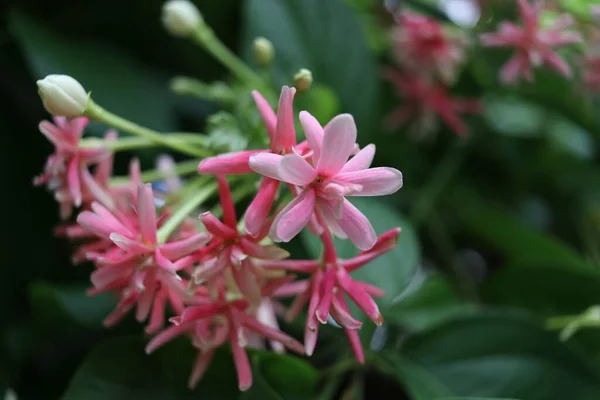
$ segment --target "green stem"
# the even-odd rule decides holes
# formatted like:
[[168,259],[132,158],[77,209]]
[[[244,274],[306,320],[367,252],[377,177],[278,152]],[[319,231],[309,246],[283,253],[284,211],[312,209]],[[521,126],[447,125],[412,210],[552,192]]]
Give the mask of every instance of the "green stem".
[[201,24],[196,30],[192,36],[194,41],[210,53],[222,64],[232,72],[237,78],[251,86],[256,86],[261,88],[265,88],[265,83],[261,77],[256,73],[245,63],[240,59],[220,41],[211,28],[205,24]]
[[546,328],[552,330],[560,329],[564,328],[571,323],[579,319],[580,317],[579,315],[575,315],[573,316],[566,316],[552,317],[547,319],[546,324]]
[[464,144],[461,142],[454,145],[449,149],[440,163],[429,179],[427,184],[419,191],[415,197],[411,214],[411,218],[415,227],[421,224],[425,218],[427,218],[433,209],[438,198],[445,188],[449,183],[458,170],[464,159]]
[[[143,182],[150,182],[158,180],[163,179],[172,174],[179,175],[184,175],[193,173],[197,172],[197,168],[200,160],[190,160],[178,163],[175,167],[173,171],[166,172],[155,169],[146,171],[141,174],[141,178]],[[128,182],[130,178],[126,176],[112,178],[110,182],[111,185],[124,183]]]
[[195,194],[187,198],[179,205],[160,228],[157,233],[157,237],[158,243],[165,243],[169,237],[191,212],[192,212],[205,201],[211,197],[217,191],[217,185],[214,183],[204,185],[205,181],[202,180],[197,182],[198,186],[203,185]]
[[183,153],[199,157],[206,157],[206,151],[199,149],[177,140],[171,140],[164,135],[160,133],[127,120],[104,109],[89,99],[86,109],[84,111],[84,115],[94,120],[105,123],[119,130],[125,131],[148,140]]

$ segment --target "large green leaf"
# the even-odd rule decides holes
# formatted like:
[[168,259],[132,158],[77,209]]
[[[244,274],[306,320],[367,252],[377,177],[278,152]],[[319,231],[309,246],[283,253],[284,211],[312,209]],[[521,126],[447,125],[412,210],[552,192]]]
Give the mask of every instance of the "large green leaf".
[[60,35],[42,24],[22,14],[14,12],[9,15],[9,26],[25,55],[32,73],[35,77],[40,79],[49,74],[68,74],[77,79],[87,90],[92,92],[94,100],[109,110],[137,122],[162,131],[174,130],[174,119],[167,84],[155,74],[120,50],[98,42],[86,41]]
[[62,400],[97,399],[195,399],[199,398],[212,399],[237,399],[292,400],[313,398],[319,373],[304,360],[287,355],[277,355],[258,351],[250,352],[253,367],[254,385],[249,391],[242,394],[238,390],[234,366],[229,352],[224,350],[217,351],[204,377],[194,390],[189,390],[186,384],[196,352],[185,340],[174,341],[150,356],[144,352],[144,341],[136,337],[126,337],[106,340],[95,347],[74,377]]
[[432,376],[452,391],[455,396],[490,397],[502,397],[533,400],[562,400],[566,399],[591,400],[600,398],[600,377],[582,357],[563,344],[553,335],[530,321],[527,315],[514,314],[505,312],[496,312],[485,315],[468,316],[449,321],[426,332],[410,337],[403,345],[401,350],[404,355],[430,372]]
[[273,42],[276,52],[276,57],[273,68],[274,77],[278,85],[291,84],[294,73],[301,68],[310,69],[316,82],[330,86],[334,90],[341,100],[342,111],[354,114],[359,128],[359,138],[365,138],[378,119],[378,95],[379,73],[376,57],[369,51],[359,22],[354,14],[339,0],[249,0],[245,2],[243,40],[247,60],[251,58],[251,41],[258,36],[264,36]]
[[440,323],[450,318],[466,313],[472,312],[476,309],[475,305],[468,303],[460,298],[455,292],[448,280],[440,276],[427,277],[427,280],[416,290],[384,310],[384,314],[386,321],[413,330],[421,330]]
[[[420,262],[420,247],[416,233],[408,221],[395,210],[379,200],[371,198],[355,198],[351,200],[370,220],[378,234],[395,227],[402,228],[396,248],[352,273],[354,278],[377,286],[385,290],[386,295],[382,302],[388,304],[407,287],[413,277]],[[349,240],[343,240],[335,238],[336,249],[340,258],[351,258],[359,252]],[[310,255],[314,257],[321,257],[322,248],[319,239],[304,231],[302,237],[308,249]]]

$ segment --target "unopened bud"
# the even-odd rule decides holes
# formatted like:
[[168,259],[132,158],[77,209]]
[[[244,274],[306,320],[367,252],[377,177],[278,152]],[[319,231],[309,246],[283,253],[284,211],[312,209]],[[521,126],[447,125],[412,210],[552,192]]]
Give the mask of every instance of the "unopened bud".
[[274,59],[275,53],[273,45],[271,41],[263,37],[257,37],[253,42],[254,59],[257,65],[265,67],[270,65]]
[[172,0],[167,2],[163,5],[162,12],[162,22],[167,31],[174,36],[183,37],[190,36],[202,21],[202,17],[196,6],[191,2],[187,0]]
[[310,70],[304,68],[299,70],[299,71],[294,77],[294,86],[299,92],[303,92],[307,90],[311,87],[313,80],[312,74]]
[[46,110],[53,115],[57,116],[74,117],[81,116],[86,108],[88,96],[85,90],[79,82],[73,78],[67,75],[48,75],[43,79],[37,81],[38,91]]

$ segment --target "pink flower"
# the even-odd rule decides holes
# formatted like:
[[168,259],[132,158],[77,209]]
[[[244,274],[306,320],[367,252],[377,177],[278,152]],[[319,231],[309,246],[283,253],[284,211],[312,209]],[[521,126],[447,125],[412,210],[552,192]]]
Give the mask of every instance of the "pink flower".
[[392,30],[393,52],[396,59],[403,68],[412,72],[428,76],[437,76],[446,82],[454,81],[458,65],[463,61],[465,41],[458,37],[453,37],[444,31],[440,23],[435,19],[407,11],[399,13],[397,19],[398,25]]
[[193,282],[197,285],[206,284],[213,287],[226,271],[230,272],[239,290],[253,306],[258,306],[261,300],[260,287],[264,277],[260,269],[255,266],[255,259],[279,260],[288,257],[289,253],[276,246],[259,244],[267,235],[266,229],[256,237],[246,234],[240,234],[237,229],[237,218],[229,187],[226,180],[223,176],[217,176],[219,191],[223,213],[223,223],[210,212],[201,213],[200,218],[206,229],[213,236],[210,245],[202,251],[200,265],[193,273]]
[[532,72],[532,67],[546,65],[567,77],[571,76],[570,66],[553,50],[569,44],[577,43],[583,40],[579,32],[565,31],[573,22],[572,17],[567,14],[561,15],[549,28],[542,28],[540,20],[542,9],[542,3],[538,1],[532,4],[525,0],[518,0],[519,13],[523,26],[520,27],[509,22],[501,23],[498,32],[482,34],[481,39],[483,44],[490,47],[515,47],[515,53],[511,58],[502,68],[500,74],[500,80],[504,83],[513,83],[521,76],[530,81],[533,79]]
[[[277,115],[258,91],[253,91],[252,95],[265,126],[270,140],[270,148],[262,150],[251,150],[228,153],[204,159],[199,165],[198,169],[200,173],[211,174],[236,174],[253,172],[248,163],[250,156],[256,153],[263,152],[275,154],[289,154],[296,144],[296,134],[294,125],[293,100],[296,89],[283,86],[281,92]],[[264,178],[254,200],[247,209],[244,221],[246,231],[255,237],[262,228],[272,206],[280,183],[270,178]]]
[[[42,174],[34,179],[34,185],[46,184],[48,188],[54,192],[56,198],[60,205],[60,214],[62,219],[68,218],[71,214],[73,206],[80,207],[90,188],[88,186],[95,183],[87,167],[96,164],[109,157],[110,153],[104,147],[92,148],[80,148],[79,143],[84,130],[88,123],[87,118],[77,118],[70,120],[64,117],[54,117],[54,124],[48,121],[42,121],[39,125],[40,132],[55,146],[55,152],[48,159]],[[117,133],[109,133],[106,137],[110,140]]]
[[260,322],[255,318],[248,314],[249,303],[243,299],[227,301],[225,292],[221,286],[218,298],[213,300],[209,297],[201,296],[194,299],[196,305],[188,307],[178,316],[170,320],[174,325],[160,333],[146,346],[146,351],[150,353],[176,337],[185,334],[191,335],[193,345],[200,350],[189,380],[189,386],[193,388],[202,377],[211,361],[216,348],[228,341],[230,345],[237,373],[240,390],[244,391],[250,388],[252,384],[252,370],[245,349],[248,343],[248,334],[253,333],[282,344],[291,350],[299,354],[304,354],[304,348],[302,344],[277,329]]
[[259,265],[266,270],[284,270],[295,273],[311,274],[313,276],[307,281],[297,281],[282,286],[274,292],[274,296],[286,296],[295,295],[296,297],[289,309],[286,317],[289,321],[297,316],[308,302],[308,312],[305,330],[305,350],[307,355],[312,355],[317,341],[319,323],[326,324],[330,314],[336,322],[343,327],[356,357],[360,362],[364,363],[364,356],[357,330],[362,326],[362,322],[357,320],[350,314],[344,295],[350,298],[375,324],[379,325],[383,324],[383,318],[376,303],[371,296],[380,297],[385,294],[382,290],[366,283],[353,280],[348,274],[393,249],[396,244],[401,229],[397,228],[388,231],[381,235],[371,249],[360,253],[356,257],[346,260],[338,260],[333,249],[328,249],[333,252],[331,260],[296,260],[260,261]]
[[324,129],[314,117],[304,110],[299,117],[312,152],[303,157],[296,153],[284,155],[268,153],[253,154],[250,159],[250,168],[263,175],[302,188],[296,196],[275,218],[269,234],[273,240],[287,242],[297,235],[315,215],[321,225],[327,226],[338,236],[343,238],[348,237],[358,247],[363,250],[369,249],[376,242],[376,235],[368,219],[344,197],[349,196],[379,196],[394,193],[402,186],[402,176],[399,170],[391,168],[369,168],[375,152],[375,145],[368,145],[348,161],[349,156],[354,152],[357,132],[355,123],[351,115],[344,114],[334,117]]
[[412,118],[421,122],[423,131],[431,130],[436,121],[436,115],[449,127],[460,136],[468,136],[469,130],[460,117],[459,113],[481,113],[481,103],[475,99],[454,98],[450,96],[444,86],[421,78],[416,75],[405,74],[392,69],[387,69],[384,76],[394,85],[399,95],[405,99],[405,103],[392,112],[387,118],[389,125],[393,127],[402,125]]
[[[83,229],[95,235],[105,245],[100,247],[99,251],[88,251],[87,258],[95,263],[97,268],[90,277],[94,286],[91,295],[108,291],[117,292],[121,299],[115,311],[104,323],[109,326],[117,322],[130,310],[137,305],[136,317],[140,321],[145,320],[152,310],[151,320],[148,330],[153,331],[160,327],[164,313],[164,301],[169,300],[175,309],[182,307],[180,297],[185,294],[185,286],[176,272],[187,266],[186,256],[201,249],[211,239],[207,233],[199,233],[162,244],[157,243],[157,221],[152,190],[149,184],[145,185],[139,184],[137,195],[137,212],[118,210],[110,211],[98,203],[92,203],[91,211],[84,211],[78,216],[77,221]],[[111,244],[108,248],[105,243]]]

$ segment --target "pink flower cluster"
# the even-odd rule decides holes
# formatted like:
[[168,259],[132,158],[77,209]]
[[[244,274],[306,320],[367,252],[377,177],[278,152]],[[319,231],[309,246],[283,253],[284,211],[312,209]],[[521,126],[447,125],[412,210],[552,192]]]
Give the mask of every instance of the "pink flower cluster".
[[[394,248],[400,232],[399,227],[378,235],[369,221],[346,197],[353,196],[379,196],[394,193],[402,186],[402,175],[397,169],[382,167],[370,168],[376,149],[372,144],[361,149],[356,142],[357,130],[352,115],[340,114],[323,126],[305,110],[298,115],[307,140],[297,144],[293,108],[294,88],[282,87],[277,114],[257,91],[252,93],[270,140],[270,148],[230,153],[204,159],[198,167],[200,174],[215,175],[216,185],[211,183],[218,193],[222,219],[210,212],[185,216],[173,230],[164,231],[178,212],[158,199],[150,184],[142,182],[139,162],[132,160],[128,182],[120,185],[111,183],[113,154],[104,147],[88,148],[79,141],[87,122],[84,118],[70,120],[57,118],[54,124],[43,122],[39,128],[55,145],[57,152],[50,157],[44,173],[36,182],[47,183],[61,204],[62,216],[67,218],[73,205],[81,208],[76,223],[60,226],[58,233],[78,242],[73,262],[91,261],[94,265],[89,295],[111,292],[119,299],[116,308],[105,320],[105,326],[113,326],[132,311],[139,322],[147,321],[146,333],[154,336],[146,348],[149,353],[180,335],[189,337],[198,354],[189,382],[192,387],[200,380],[218,346],[228,344],[235,362],[240,390],[247,390],[252,384],[251,368],[245,348],[268,346],[279,353],[286,349],[311,356],[316,346],[319,326],[332,318],[344,329],[356,358],[363,363],[364,357],[358,333],[362,322],[350,313],[348,301],[354,302],[370,320],[381,326],[383,319],[374,298],[384,295],[381,289],[352,278],[351,273]],[[241,226],[226,175],[260,173],[261,181],[257,193],[245,212]],[[309,260],[289,259],[290,254],[272,242],[289,242],[306,227],[321,238],[323,257]],[[290,321],[305,309],[307,313],[304,345],[279,329],[278,316]],[[338,257],[331,232],[341,238],[348,238],[359,250],[354,258],[342,259]],[[179,189],[182,183],[171,179],[170,188]],[[170,162],[162,158],[160,167],[169,169]],[[110,132],[105,140],[114,140],[117,134]]]
[[388,125],[393,128],[403,125],[410,121],[414,122],[413,128],[420,134],[427,134],[435,128],[438,118],[459,135],[464,137],[468,135],[468,129],[459,116],[464,113],[480,113],[481,107],[477,100],[452,97],[448,92],[448,86],[455,81],[465,54],[466,41],[464,37],[453,35],[435,19],[404,10],[397,15],[396,24],[392,30],[392,55],[400,70],[389,67],[384,73],[384,77],[393,85],[399,96],[403,98],[404,103],[387,116]]

